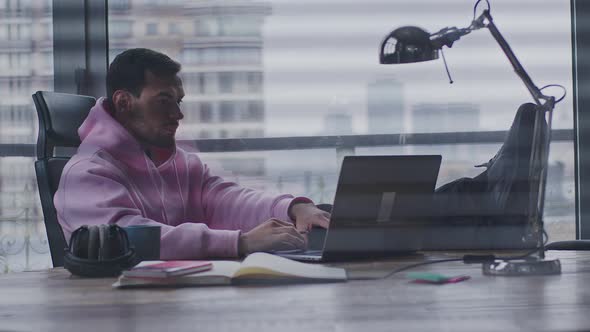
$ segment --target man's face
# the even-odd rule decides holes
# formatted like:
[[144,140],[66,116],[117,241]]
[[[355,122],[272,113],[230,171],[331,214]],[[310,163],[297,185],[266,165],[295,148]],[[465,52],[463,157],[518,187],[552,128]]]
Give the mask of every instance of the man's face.
[[159,77],[146,70],[146,81],[139,97],[132,97],[131,109],[127,114],[125,123],[125,127],[144,145],[166,148],[174,146],[175,142],[175,134],[179,125],[179,121],[184,117],[179,106],[184,96],[184,92],[181,79],[176,75],[168,77]]

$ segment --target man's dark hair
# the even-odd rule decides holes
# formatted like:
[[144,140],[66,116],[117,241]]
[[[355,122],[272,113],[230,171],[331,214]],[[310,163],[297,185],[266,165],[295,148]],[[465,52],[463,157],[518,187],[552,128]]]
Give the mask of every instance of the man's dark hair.
[[111,101],[115,91],[120,90],[126,90],[139,97],[145,84],[145,73],[147,69],[156,76],[172,76],[178,73],[181,69],[181,65],[163,53],[144,48],[129,49],[117,55],[110,65],[107,75],[107,97]]

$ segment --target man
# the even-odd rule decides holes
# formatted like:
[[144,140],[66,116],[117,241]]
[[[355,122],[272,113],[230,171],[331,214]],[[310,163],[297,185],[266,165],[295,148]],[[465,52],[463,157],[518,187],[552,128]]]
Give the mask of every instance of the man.
[[306,244],[305,232],[313,225],[328,228],[329,213],[319,210],[309,199],[287,195],[272,196],[239,186],[215,176],[196,154],[190,154],[175,145],[175,134],[183,115],[179,106],[185,94],[178,74],[182,66],[165,55],[148,49],[130,49],[117,56],[110,66],[107,77],[107,98],[100,98],[78,131],[82,142],[77,152],[65,166],[55,198],[55,203],[59,222],[68,241],[72,232],[82,225],[106,224],[131,225],[158,225],[162,227],[161,259],[193,259],[213,257],[234,257],[246,255],[252,252],[304,248]]

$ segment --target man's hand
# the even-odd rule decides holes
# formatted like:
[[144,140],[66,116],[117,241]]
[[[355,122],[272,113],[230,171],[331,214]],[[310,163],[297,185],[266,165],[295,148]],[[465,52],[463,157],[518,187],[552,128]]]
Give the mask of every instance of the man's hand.
[[269,219],[248,232],[241,234],[238,241],[238,252],[240,256],[247,255],[254,252],[263,251],[286,250],[305,249],[307,245],[307,239],[305,235],[299,233],[295,227],[291,223],[275,219]]
[[320,226],[327,229],[329,225],[330,215],[328,212],[321,210],[311,203],[300,203],[292,206],[290,213],[294,218],[297,230],[301,232],[305,232],[311,230],[312,225]]

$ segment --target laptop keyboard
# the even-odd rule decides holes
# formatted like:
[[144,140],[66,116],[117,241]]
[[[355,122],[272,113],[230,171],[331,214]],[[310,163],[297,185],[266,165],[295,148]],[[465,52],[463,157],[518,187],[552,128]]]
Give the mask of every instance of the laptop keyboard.
[[322,254],[322,250],[310,250],[297,249],[293,250],[289,250],[275,251],[273,253],[278,255],[289,254],[305,255],[314,256],[321,256]]

